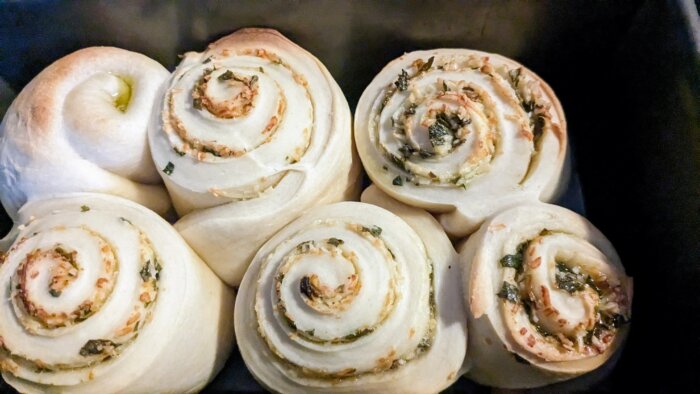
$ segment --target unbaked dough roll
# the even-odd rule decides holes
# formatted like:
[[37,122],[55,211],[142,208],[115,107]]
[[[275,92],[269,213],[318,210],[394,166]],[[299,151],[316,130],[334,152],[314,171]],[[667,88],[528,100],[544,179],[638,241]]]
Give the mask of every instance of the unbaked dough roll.
[[465,297],[469,307],[469,342],[468,357],[471,368],[468,376],[479,383],[502,388],[523,388],[539,386],[574,377],[594,370],[606,362],[623,343],[628,331],[632,298],[632,279],[627,276],[616,252],[608,240],[584,218],[564,208],[539,202],[512,208],[496,215],[485,222],[479,231],[471,236],[461,250],[461,261],[464,271]]
[[275,232],[312,206],[352,198],[358,191],[359,159],[354,165],[349,108],[340,88],[320,61],[276,31],[267,29],[242,29],[213,43],[202,53],[187,52],[171,78],[149,134],[154,160],[163,171],[163,177],[179,214],[185,216],[175,226],[199,255],[229,284],[237,285],[257,249]]
[[41,72],[24,88],[9,108],[0,126],[0,201],[11,217],[16,218],[18,209],[27,201],[76,192],[99,192],[125,197],[163,214],[170,208],[170,200],[151,158],[147,140],[147,129],[158,90],[168,76],[167,70],[157,62],[141,54],[111,47],[92,47],[77,51],[56,61]]
[[426,212],[395,202],[376,189],[363,193],[363,200],[384,206],[394,213],[367,203],[345,202],[315,208],[279,232],[259,250],[246,274],[239,290],[235,320],[237,340],[245,363],[259,382],[271,391],[288,393],[323,392],[373,392],[422,393],[438,392],[447,387],[459,377],[466,349],[466,318],[463,307],[456,253],[439,224]]
[[18,212],[21,223],[4,242],[12,245],[0,261],[0,286],[4,295],[0,304],[0,369],[5,380],[20,392],[107,393],[196,392],[215,376],[228,355],[233,341],[233,318],[234,294],[194,253],[174,229],[156,214],[132,202],[113,196],[93,194],[74,194],[63,198],[30,202]]
[[436,49],[408,53],[388,64],[375,78],[362,94],[355,115],[355,138],[364,167],[374,182],[385,192],[400,201],[438,213],[440,221],[450,235],[460,237],[474,232],[487,216],[523,200],[552,201],[565,185],[568,177],[566,123],[559,101],[546,83],[533,73],[514,61],[498,55],[463,49]]

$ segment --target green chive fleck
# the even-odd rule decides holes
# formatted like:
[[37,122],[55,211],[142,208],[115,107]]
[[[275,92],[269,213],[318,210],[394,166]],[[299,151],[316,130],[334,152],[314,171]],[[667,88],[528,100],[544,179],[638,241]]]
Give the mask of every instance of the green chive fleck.
[[408,86],[408,73],[404,70],[402,69],[401,73],[398,77],[397,81],[395,81],[395,84],[397,88],[401,91],[403,91],[407,90]]
[[223,81],[228,80],[234,78],[234,75],[232,71],[230,70],[228,70],[226,71],[220,75],[219,75],[217,79],[220,81]]
[[344,241],[340,239],[336,238],[333,237],[333,238],[328,239],[327,243],[336,247],[344,243]]
[[504,267],[513,268],[519,271],[521,269],[523,260],[523,256],[519,254],[513,254],[511,255],[507,255],[502,258],[501,257],[500,263],[502,267]]
[[501,290],[497,294],[497,296],[503,299],[513,303],[518,303],[519,299],[519,292],[518,288],[514,285],[504,281]]
[[434,56],[432,57],[430,57],[426,63],[422,65],[419,71],[419,72],[423,72],[428,71],[430,70],[433,64],[434,60]]
[[372,226],[371,228],[367,227],[362,227],[362,231],[367,232],[376,237],[378,237],[380,236],[382,232],[382,228],[378,226]]
[[103,339],[96,339],[92,340],[88,340],[82,348],[80,349],[79,354],[84,357],[88,356],[93,355],[103,354],[110,351],[119,346],[119,345],[109,340]]
[[165,174],[170,175],[172,174],[174,169],[174,165],[172,162],[168,162],[163,171]]

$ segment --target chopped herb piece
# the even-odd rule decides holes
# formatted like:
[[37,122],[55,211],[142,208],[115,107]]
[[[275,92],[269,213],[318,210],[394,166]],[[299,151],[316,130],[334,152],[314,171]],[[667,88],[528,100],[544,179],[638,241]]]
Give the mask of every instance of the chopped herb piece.
[[172,162],[168,162],[163,171],[165,174],[170,175],[172,174],[174,169],[174,165]]
[[[293,330],[297,330],[297,327],[294,321],[289,318],[286,314],[286,312],[283,312],[283,316],[287,323],[289,327]],[[282,308],[280,308],[281,312],[285,310]]]
[[308,276],[304,276],[300,281],[300,292],[304,295],[309,299],[313,299],[316,295],[316,291],[315,290],[311,284],[310,279]]
[[399,152],[401,152],[404,157],[408,157],[412,155],[415,151],[415,148],[414,148],[408,144],[404,144],[399,148]]
[[445,81],[443,81],[443,90],[446,92],[450,91],[449,90],[449,88]]
[[523,303],[524,310],[528,317],[530,323],[536,330],[540,335],[545,336],[552,336],[552,334],[542,327],[539,323],[534,320],[532,311],[531,300],[524,298]]
[[417,350],[421,352],[423,352],[431,347],[432,343],[432,339],[429,337],[423,337],[417,346]]
[[177,147],[174,147],[173,149],[177,155],[181,157],[185,155],[186,153],[184,151],[180,151]]
[[327,240],[328,244],[332,245],[337,247],[338,246],[344,243],[344,241],[340,239],[334,237]]
[[74,259],[73,258],[72,254],[66,251],[66,250],[59,246],[54,249],[56,253],[57,253],[66,261],[71,261]]
[[403,91],[407,90],[408,86],[408,73],[404,70],[402,69],[401,73],[398,77],[397,81],[395,81],[395,84],[397,88],[401,91]]
[[430,152],[426,150],[422,149],[419,150],[419,156],[420,154],[421,158],[429,158],[433,156],[433,153]]
[[211,62],[211,58],[212,60],[211,56],[207,58],[203,61],[203,65],[204,64]]
[[410,104],[406,109],[404,113],[404,115],[408,116],[409,115],[413,115],[416,113],[417,105],[418,104]]
[[519,297],[519,292],[518,288],[514,285],[504,281],[501,289],[497,294],[497,296],[510,302],[514,303],[518,303]]
[[95,355],[103,354],[112,352],[115,348],[119,346],[110,340],[102,339],[95,339],[93,340],[88,340],[82,348],[80,349],[79,354],[84,357]]
[[500,261],[502,267],[514,268],[518,271],[521,271],[524,258],[524,252],[527,247],[529,243],[527,241],[519,244],[516,249],[516,253],[503,256]]
[[49,294],[53,297],[58,297],[63,293],[59,290],[53,289],[49,289]]
[[463,88],[464,93],[466,94],[469,99],[476,102],[480,102],[481,101],[481,97],[480,96],[473,88],[468,86]]
[[387,91],[382,101],[382,103],[380,107],[380,110],[383,110],[390,100],[392,96],[392,91],[390,90],[388,91]]
[[396,166],[405,171],[406,170],[404,160],[395,155],[391,154],[389,154],[389,158]]
[[123,217],[119,217],[120,221],[127,223],[131,225],[133,225],[133,223],[129,220]]
[[430,70],[434,62],[434,56],[433,56],[429,58],[427,62],[420,67],[419,72],[425,72]]
[[522,267],[523,260],[523,256],[520,254],[512,254],[510,255],[506,255],[500,259],[500,263],[502,267],[513,268],[519,271]]
[[262,73],[264,73],[264,71],[263,67],[259,67],[258,70]]
[[558,288],[563,290],[571,294],[577,291],[583,290],[585,286],[585,276],[579,273],[575,273],[573,270],[563,263],[557,261],[556,266],[556,270],[555,277]]
[[378,237],[382,232],[382,228],[381,228],[377,226],[372,226],[372,228],[366,227],[362,227],[362,231],[364,232],[368,232],[372,235],[376,237]]
[[382,168],[384,171],[388,171],[388,167],[385,165],[383,165]]
[[309,251],[312,245],[313,247],[314,243],[313,241],[307,241],[300,243],[297,247],[297,251],[301,253],[305,253]]
[[307,335],[313,337],[315,333],[315,330],[313,329],[304,331],[306,335],[307,333]]
[[443,145],[445,142],[445,137],[450,134],[448,127],[441,122],[437,121],[431,125],[428,130],[429,134],[430,141],[433,146]]
[[90,207],[86,205],[82,205],[81,208],[81,212],[85,212],[90,211]]
[[203,152],[211,154],[217,157],[221,157],[221,154],[216,151],[210,147],[206,146],[202,146],[202,150]]
[[471,119],[463,119],[456,113],[450,116],[443,112],[436,115],[436,120],[444,125],[450,129],[454,134],[462,127],[470,123],[471,123]]
[[546,125],[546,120],[544,116],[538,115],[534,123],[533,134],[535,139],[539,139],[539,137],[543,134],[545,125]]
[[403,178],[402,180],[401,176],[397,176],[393,179],[392,183],[393,185],[398,186],[403,186]]
[[198,110],[202,110],[202,100],[199,98],[194,98],[193,101],[193,107]]
[[234,79],[235,75],[234,74],[231,70],[226,70],[225,72],[220,75],[219,75],[217,79],[220,81],[224,81],[232,79]]
[[586,279],[585,283],[600,295],[602,294],[602,291],[597,285],[591,276],[588,276]]
[[534,101],[523,101],[522,104],[523,109],[529,113],[534,111],[535,105]]
[[373,330],[369,328],[365,328],[363,329],[357,330],[354,332],[343,337],[343,339],[347,341],[351,341],[368,334],[372,332]]
[[156,280],[159,280],[160,276],[160,273],[162,269],[162,267],[158,261],[157,259],[155,262],[155,272],[156,272],[155,276]]
[[140,273],[141,279],[142,277],[143,282],[148,282],[152,276],[151,267],[152,265],[151,260],[148,260],[141,270]]
[[584,338],[584,343],[591,345],[593,341],[593,337],[600,338],[607,332],[613,332],[613,329],[618,328],[624,324],[629,322],[623,315],[619,314],[614,314],[610,315],[606,313],[600,313],[599,318],[592,330],[589,330]]

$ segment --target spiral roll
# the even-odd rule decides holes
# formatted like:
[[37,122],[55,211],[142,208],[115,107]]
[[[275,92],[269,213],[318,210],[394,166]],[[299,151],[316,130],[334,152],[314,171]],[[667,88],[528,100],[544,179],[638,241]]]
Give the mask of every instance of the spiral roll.
[[175,225],[188,242],[227,283],[237,285],[256,250],[275,232],[312,206],[347,199],[357,194],[358,164],[354,164],[349,109],[345,98],[330,74],[316,58],[274,30],[264,29],[242,29],[213,43],[202,53],[187,53],[171,78],[149,134],[154,160],[163,171],[163,177],[179,214],[186,216]]
[[15,219],[18,210],[25,202],[73,192],[98,192],[120,196],[137,202],[163,215],[170,207],[170,200],[151,158],[147,140],[147,129],[158,90],[169,74],[167,70],[157,62],[141,54],[111,47],[92,47],[77,51],[56,61],[41,72],[24,88],[9,108],[0,126],[0,200],[6,211]]
[[236,308],[235,323],[238,342],[245,363],[256,378],[268,389],[277,392],[439,392],[458,378],[466,348],[466,324],[457,269],[457,256],[440,225],[425,212],[393,201],[373,187],[363,194],[363,200],[382,205],[393,212],[366,203],[344,202],[315,208],[279,232],[257,253],[240,287]]
[[20,223],[3,242],[10,246],[0,259],[0,285],[4,295],[0,308],[0,369],[5,380],[20,392],[55,392],[78,393],[111,392],[194,392],[202,388],[223,365],[233,341],[233,325],[231,313],[234,305],[234,295],[189,248],[173,228],[154,213],[132,202],[113,196],[93,194],[74,194],[63,198],[30,202],[19,211]]
[[409,53],[389,63],[366,88],[359,102],[355,115],[355,137],[359,153],[365,168],[372,179],[384,192],[405,203],[439,213],[439,220],[450,235],[460,237],[473,233],[487,216],[523,200],[553,201],[565,184],[568,174],[565,164],[567,145],[565,117],[558,100],[547,84],[520,64],[501,56],[465,49],[437,49]]
[[632,279],[627,277],[613,246],[597,229],[582,217],[566,209],[552,205],[538,203],[515,207],[493,216],[483,224],[479,231],[471,236],[460,252],[464,275],[465,297],[469,307],[469,340],[468,358],[472,366],[468,376],[479,383],[504,388],[523,388],[539,386],[574,377],[592,371],[605,363],[620,346],[627,334],[632,302]]

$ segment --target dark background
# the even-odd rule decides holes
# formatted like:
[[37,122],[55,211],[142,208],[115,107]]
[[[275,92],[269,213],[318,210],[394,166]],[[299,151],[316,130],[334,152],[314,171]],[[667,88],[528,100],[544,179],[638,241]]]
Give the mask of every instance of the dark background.
[[[291,1],[200,1],[151,2],[145,1],[87,2],[36,1],[0,3],[0,116],[26,83],[51,62],[79,48],[94,45],[113,45],[144,53],[172,70],[178,61],[177,54],[190,50],[203,50],[208,42],[245,26],[274,27],[322,60],[344,90],[352,109],[372,77],[391,59],[408,51],[438,47],[464,47],[499,53],[520,61],[548,81],[561,100],[567,116],[577,175],[563,204],[587,215],[614,243],[629,274],[636,280],[631,335],[620,360],[607,377],[586,378],[540,391],[554,392],[587,389],[605,392],[628,390],[644,392],[697,391],[700,383],[700,174],[700,23],[694,1],[549,1]],[[260,390],[244,366],[236,350],[227,365],[207,391],[211,392]],[[463,379],[449,390],[455,392],[488,391]],[[10,222],[0,209],[0,236],[10,228]],[[0,391],[10,391],[0,380]]]

